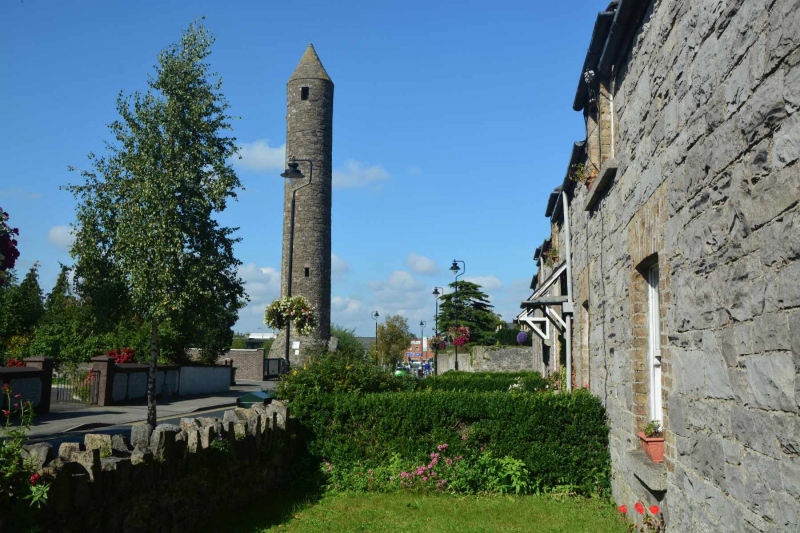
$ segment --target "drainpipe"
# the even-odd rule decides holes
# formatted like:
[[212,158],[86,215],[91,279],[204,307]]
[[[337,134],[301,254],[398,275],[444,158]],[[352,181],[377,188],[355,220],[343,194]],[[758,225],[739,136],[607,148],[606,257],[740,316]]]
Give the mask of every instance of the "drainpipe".
[[567,193],[562,189],[562,205],[564,217],[566,273],[567,281],[567,296],[568,300],[562,306],[563,315],[566,315],[566,333],[565,338],[566,342],[567,380],[567,391],[572,392],[572,351],[571,347],[572,327],[572,318],[574,311],[572,281],[571,252],[571,240]]

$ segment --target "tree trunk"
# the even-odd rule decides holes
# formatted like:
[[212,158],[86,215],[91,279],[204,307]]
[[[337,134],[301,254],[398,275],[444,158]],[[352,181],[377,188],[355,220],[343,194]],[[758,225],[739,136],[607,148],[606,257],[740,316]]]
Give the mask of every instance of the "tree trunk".
[[150,363],[147,388],[147,424],[152,432],[156,426],[156,385],[157,369],[158,347],[158,324],[155,318],[151,323],[151,338]]

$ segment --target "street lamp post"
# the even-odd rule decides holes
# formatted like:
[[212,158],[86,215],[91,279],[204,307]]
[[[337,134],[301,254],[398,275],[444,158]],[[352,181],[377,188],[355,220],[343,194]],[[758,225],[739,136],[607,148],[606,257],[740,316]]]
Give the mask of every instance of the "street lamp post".
[[378,319],[380,315],[379,314],[377,310],[373,312],[372,317],[375,321],[375,331],[376,335],[375,340],[375,349],[376,359],[378,356]]
[[[465,271],[465,263],[466,262],[454,259],[449,270],[455,274],[455,294],[453,300],[454,306],[453,306],[455,317],[456,327],[458,327],[458,309],[457,305],[458,303],[457,299],[458,289],[458,279]],[[455,370],[459,371],[458,356],[458,347],[454,342],[455,348]],[[460,268],[457,263],[462,263]]]
[[425,352],[424,347],[424,328],[426,324],[424,321],[420,321],[421,332],[420,343],[420,352],[421,354],[420,363],[424,371]]
[[[280,176],[292,180],[301,179],[305,177],[303,173],[298,169],[298,162],[308,162],[310,169],[308,182],[302,185],[293,189],[290,210],[290,228],[288,258],[287,273],[287,297],[292,297],[293,259],[295,217],[296,195],[298,190],[311,184],[313,177],[313,161],[306,159],[297,159],[291,155],[287,170]],[[287,321],[286,327],[285,350],[285,356],[286,368],[288,372],[290,361],[290,337],[291,321]],[[291,181],[292,184],[297,182]]]
[[[441,287],[435,287],[432,293],[435,297],[435,303],[436,307],[435,314],[435,337],[439,337],[438,322],[438,304],[439,296],[443,293],[444,289]],[[434,347],[435,356],[434,357],[434,375],[438,375],[438,342]],[[438,292],[440,288],[442,292]]]

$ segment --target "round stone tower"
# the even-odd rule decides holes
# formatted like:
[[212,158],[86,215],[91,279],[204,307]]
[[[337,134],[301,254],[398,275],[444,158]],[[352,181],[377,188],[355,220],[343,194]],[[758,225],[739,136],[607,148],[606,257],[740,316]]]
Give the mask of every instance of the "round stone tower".
[[[326,340],[330,338],[331,272],[332,142],[333,97],[334,85],[320,61],[312,44],[309,44],[287,84],[287,113],[286,156],[302,160],[310,160],[313,164],[312,183],[297,191],[296,197],[292,276],[292,295],[303,295],[314,307],[319,322],[314,337]],[[284,196],[284,214],[281,293],[285,297],[287,290],[291,203],[293,189],[307,183],[311,168],[308,162],[298,161],[299,167],[307,179],[286,180]],[[291,339],[299,340],[296,332],[292,331]]]

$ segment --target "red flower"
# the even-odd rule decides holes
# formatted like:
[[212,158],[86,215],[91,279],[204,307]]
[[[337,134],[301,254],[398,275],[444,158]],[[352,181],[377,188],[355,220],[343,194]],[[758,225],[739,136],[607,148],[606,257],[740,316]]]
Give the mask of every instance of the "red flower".
[[8,410],[4,410],[2,411],[4,416],[9,417],[10,415],[10,411]]
[[618,511],[623,514],[626,514],[627,512],[627,506],[623,504],[618,507]]
[[637,513],[642,514],[644,514],[645,511],[644,506],[641,502],[636,502],[636,505],[635,503],[634,507]]
[[31,485],[35,485],[38,483],[41,478],[40,474],[36,473],[38,474],[33,474],[30,478],[30,483]]
[[657,515],[660,513],[660,509],[659,506],[655,505],[653,505],[649,507],[650,514]]

